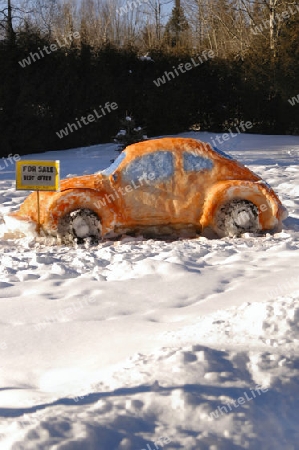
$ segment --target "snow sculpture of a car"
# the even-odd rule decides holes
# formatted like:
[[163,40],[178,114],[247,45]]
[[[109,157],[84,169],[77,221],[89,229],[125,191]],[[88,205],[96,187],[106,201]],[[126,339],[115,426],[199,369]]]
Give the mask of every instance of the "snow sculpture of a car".
[[[237,236],[247,232],[254,233],[264,230],[278,229],[281,223],[287,216],[287,212],[277,196],[268,184],[250,170],[227,155],[205,143],[190,138],[163,138],[141,142],[128,146],[107,169],[92,175],[82,176],[62,180],[60,192],[40,192],[40,220],[41,228],[45,234],[76,238],[94,237],[98,238],[115,236],[131,232],[146,234],[164,234],[192,229],[199,233],[208,228],[214,230],[218,236]],[[37,222],[37,195],[34,191],[28,196],[14,216],[18,218]]]

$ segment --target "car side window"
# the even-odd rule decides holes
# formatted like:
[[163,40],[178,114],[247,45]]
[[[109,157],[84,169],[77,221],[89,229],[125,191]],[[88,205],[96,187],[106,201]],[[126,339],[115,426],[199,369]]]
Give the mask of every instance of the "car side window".
[[156,151],[155,152],[136,158],[130,163],[126,167],[123,171],[124,179],[128,182],[137,182],[141,179],[147,178],[151,183],[160,182],[166,180],[173,176],[174,172],[174,157],[171,151]]
[[188,152],[184,152],[183,155],[183,162],[184,170],[187,172],[195,171],[198,172],[205,170],[210,170],[214,167],[213,161],[206,157],[204,157],[200,155]]

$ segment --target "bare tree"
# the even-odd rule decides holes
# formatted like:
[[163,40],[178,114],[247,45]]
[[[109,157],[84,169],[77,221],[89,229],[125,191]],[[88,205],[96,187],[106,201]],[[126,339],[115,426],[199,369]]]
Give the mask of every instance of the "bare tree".
[[193,46],[197,48],[208,45],[220,56],[226,56],[230,53],[241,55],[243,57],[252,42],[255,34],[269,41],[269,48],[275,57],[277,53],[279,35],[282,24],[281,13],[286,10],[289,5],[298,5],[298,0],[214,0],[213,2],[206,0],[182,0],[188,20],[193,32]]
[[69,0],[61,0],[57,5],[57,11],[54,17],[54,21],[51,25],[51,31],[52,35],[55,39],[62,40],[66,46],[73,46],[72,36],[74,32],[79,30],[79,23],[77,15],[77,9],[76,4]]
[[57,17],[59,13],[59,5],[58,0],[35,0],[33,7],[33,12],[31,15],[31,19],[34,25],[39,29],[42,34],[45,34],[51,37],[55,26],[55,22],[57,21]]
[[166,21],[169,14],[165,12],[166,7],[174,1],[172,0],[149,0],[144,6],[142,12],[145,17],[145,24],[143,28],[143,38],[148,47],[158,47],[162,44],[163,34],[165,26]]
[[[15,43],[16,35],[13,25],[14,14],[13,13],[13,6],[11,2],[11,0],[1,1],[0,18],[0,26],[4,33],[5,39],[6,39],[8,43],[13,44]],[[20,8],[16,8],[17,11]]]
[[253,2],[249,0],[241,0],[243,11],[247,16],[249,21],[252,34],[259,35],[269,42],[269,48],[272,52],[273,56],[277,56],[278,50],[278,41],[281,28],[285,19],[289,17],[288,11],[288,7],[292,7],[297,6],[298,8],[299,2],[296,0],[254,0]]

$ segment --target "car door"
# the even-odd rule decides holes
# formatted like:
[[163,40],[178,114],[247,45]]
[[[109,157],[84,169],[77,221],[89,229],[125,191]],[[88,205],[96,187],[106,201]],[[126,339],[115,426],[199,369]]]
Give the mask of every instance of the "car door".
[[179,219],[181,223],[198,223],[201,213],[206,193],[213,179],[213,175],[214,163],[212,159],[205,155],[204,156],[200,150],[190,150],[192,149],[180,152],[177,181],[175,190],[176,198],[175,204],[177,213],[177,219]]
[[133,158],[118,174],[120,191],[122,192],[121,198],[123,213],[126,218],[127,223],[149,225],[168,223],[173,216],[174,210],[173,202],[174,190],[175,156],[170,150],[159,150]]

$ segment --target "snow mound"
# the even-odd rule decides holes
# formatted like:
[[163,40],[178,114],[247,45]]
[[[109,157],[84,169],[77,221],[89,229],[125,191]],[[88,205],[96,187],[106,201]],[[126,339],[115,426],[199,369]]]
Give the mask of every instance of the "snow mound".
[[253,342],[257,345],[264,344],[276,347],[299,344],[299,291],[295,291],[292,296],[284,298],[278,298],[273,301],[264,302],[244,303],[239,307],[217,312],[204,318],[200,322],[200,326],[196,325],[182,330],[179,334],[183,336],[195,336],[210,344],[216,344],[220,342],[224,344],[244,345],[246,343]]
[[37,237],[36,227],[36,223],[29,221],[22,220],[18,220],[11,216],[6,215],[0,219],[0,237],[3,239],[17,239],[25,237],[30,238]]

